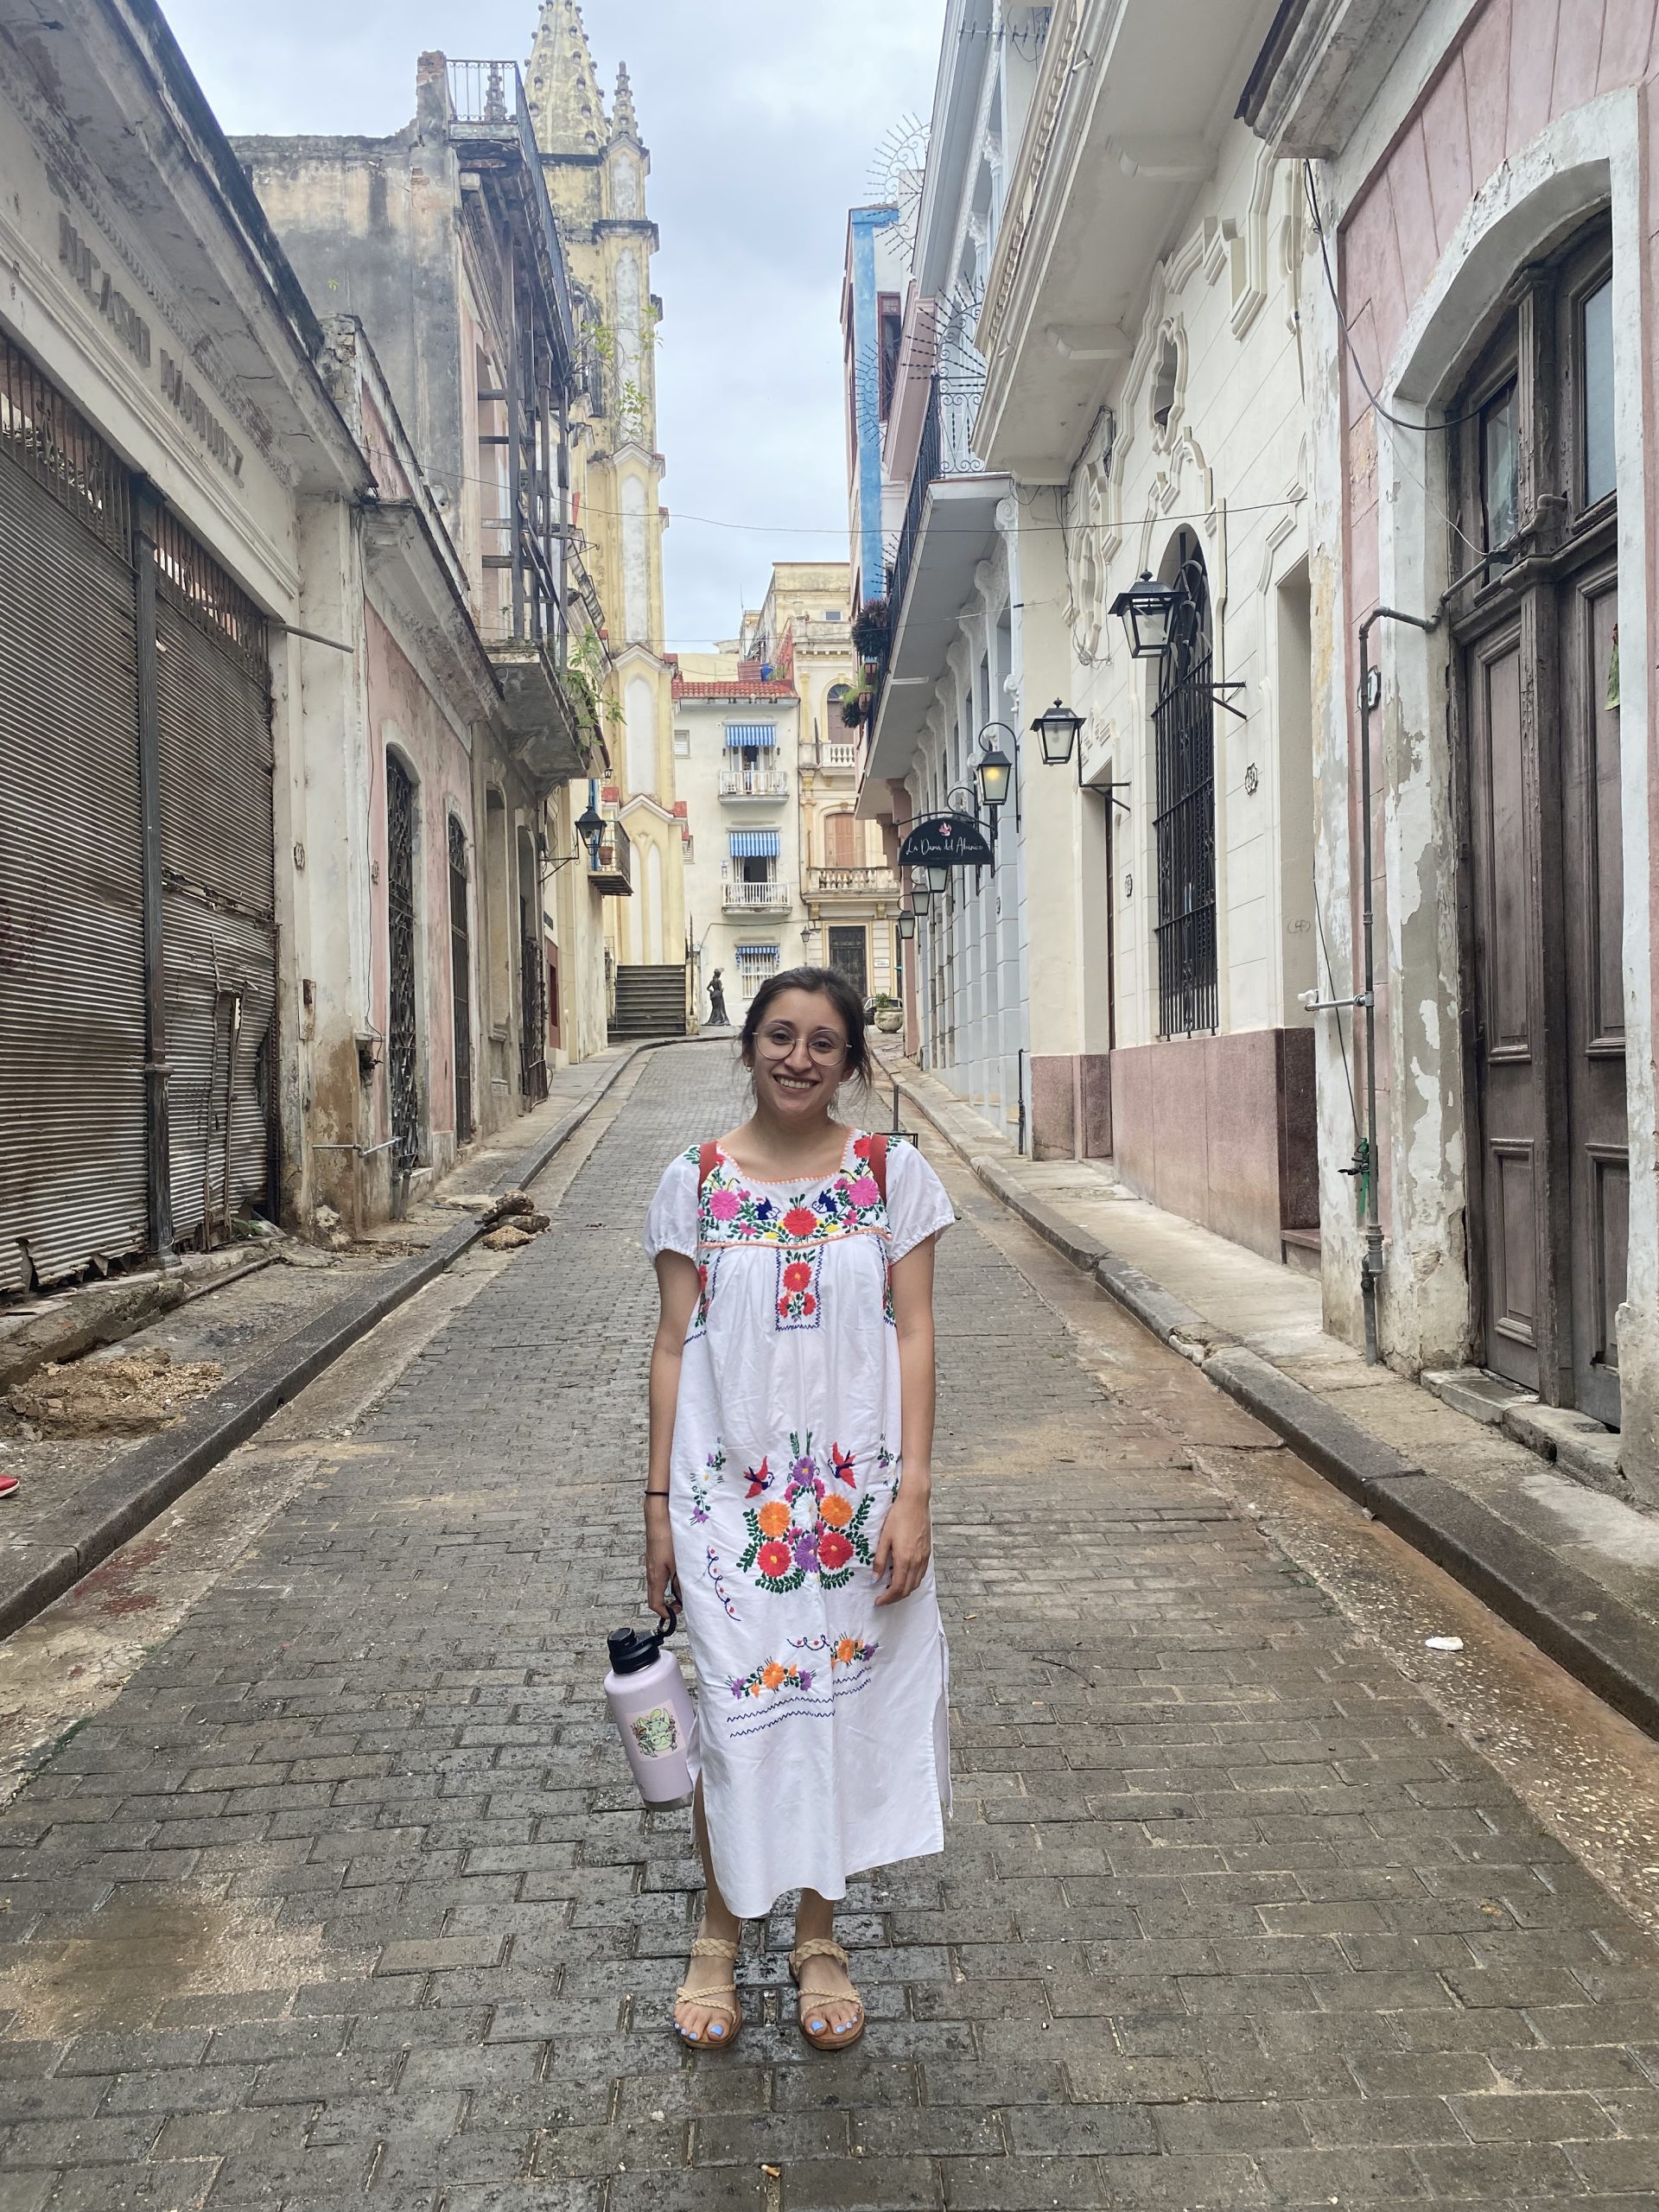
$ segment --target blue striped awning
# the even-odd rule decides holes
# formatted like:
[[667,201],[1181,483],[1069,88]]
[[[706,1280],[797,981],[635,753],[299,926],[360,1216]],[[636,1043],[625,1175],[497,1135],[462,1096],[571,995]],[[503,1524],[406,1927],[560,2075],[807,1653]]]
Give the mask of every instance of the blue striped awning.
[[727,723],[725,742],[727,749],[760,748],[774,748],[777,741],[777,726],[772,723]]
[[752,956],[777,957],[780,950],[777,944],[738,943],[734,949],[739,957]]
[[779,831],[775,829],[728,832],[729,856],[734,859],[759,858],[778,858],[779,851]]

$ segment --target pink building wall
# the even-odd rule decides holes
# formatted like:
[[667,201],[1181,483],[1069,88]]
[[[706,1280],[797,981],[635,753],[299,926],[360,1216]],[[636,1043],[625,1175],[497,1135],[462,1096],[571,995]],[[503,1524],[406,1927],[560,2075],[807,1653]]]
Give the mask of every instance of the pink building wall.
[[[1659,239],[1652,214],[1654,151],[1659,114],[1659,6],[1655,0],[1488,0],[1471,14],[1344,213],[1337,247],[1340,299],[1358,362],[1344,352],[1341,365],[1344,588],[1351,761],[1357,762],[1360,719],[1357,708],[1358,623],[1378,601],[1382,567],[1376,420],[1363,384],[1381,391],[1447,251],[1483,195],[1503,191],[1494,181],[1548,129],[1610,92],[1638,92],[1640,281],[1644,299],[1659,274]],[[1378,1075],[1384,1221],[1389,1218],[1390,1141],[1412,1109],[1408,1082],[1394,1111],[1386,960],[1379,960]],[[1650,464],[1643,485],[1626,489],[1645,537],[1649,636],[1656,636],[1654,547],[1659,541],[1659,489]],[[1643,346],[1643,445],[1651,456],[1659,418],[1659,363],[1651,340]],[[1355,944],[1360,934],[1358,765],[1347,792]],[[1382,797],[1374,817],[1374,893],[1380,950],[1388,944]],[[1648,988],[1659,980],[1659,901],[1650,865],[1646,912]],[[1659,782],[1649,724],[1647,814],[1649,856],[1659,855]],[[1631,1094],[1652,1099],[1656,1071],[1650,1048],[1643,1082]],[[1375,716],[1372,746],[1380,747],[1382,716]],[[1639,897],[1641,887],[1626,880],[1626,899]],[[1373,790],[1383,782],[1374,750]]]

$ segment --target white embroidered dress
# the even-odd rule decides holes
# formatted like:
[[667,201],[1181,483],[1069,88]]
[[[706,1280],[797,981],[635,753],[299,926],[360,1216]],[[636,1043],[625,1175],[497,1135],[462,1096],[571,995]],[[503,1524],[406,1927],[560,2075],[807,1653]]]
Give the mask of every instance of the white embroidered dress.
[[868,1166],[870,1139],[855,1135],[839,1169],[818,1181],[779,1185],[751,1180],[721,1151],[700,1195],[697,1147],[667,1168],[647,1217],[645,1251],[678,1250],[697,1263],[702,1287],[683,1351],[671,1465],[669,1509],[700,1706],[696,1765],[702,1779],[715,1873],[727,1904],[742,1918],[760,1917],[782,1892],[803,1886],[838,1899],[851,1873],[941,1849],[949,1791],[945,1723],[947,1659],[931,1569],[910,1597],[877,1610],[874,1548],[900,1477],[900,1373],[887,1268],[955,1218],[941,1182],[913,1145],[890,1147],[886,1204]]

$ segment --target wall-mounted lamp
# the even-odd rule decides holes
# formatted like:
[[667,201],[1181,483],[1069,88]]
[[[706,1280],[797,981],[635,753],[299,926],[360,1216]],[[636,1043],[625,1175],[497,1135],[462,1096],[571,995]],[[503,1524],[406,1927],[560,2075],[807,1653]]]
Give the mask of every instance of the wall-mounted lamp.
[[607,824],[591,802],[574,825],[577,843],[574,850],[554,860],[550,860],[550,848],[544,834],[537,836],[537,847],[543,875],[555,875],[564,867],[586,857],[590,866],[596,866],[599,849]]
[[933,893],[931,887],[926,881],[917,880],[912,882],[912,896],[914,912],[918,916],[925,917],[929,913]]
[[978,734],[982,752],[973,768],[979,799],[989,814],[994,835],[999,811],[1011,796],[1013,778],[1013,759],[995,741],[993,732],[1006,731],[1012,747],[1015,742],[1014,731],[1003,723],[992,722]]
[[1132,658],[1159,658],[1167,651],[1171,639],[1173,619],[1180,594],[1178,586],[1160,584],[1146,571],[1113,601],[1109,613],[1122,620]]
[[895,920],[895,929],[897,936],[901,942],[913,940],[916,935],[917,916],[914,911],[906,909],[899,913]]
[[1070,761],[1083,725],[1084,717],[1067,708],[1057,697],[1052,707],[1038,716],[1030,728],[1039,736],[1045,764],[1061,766]]

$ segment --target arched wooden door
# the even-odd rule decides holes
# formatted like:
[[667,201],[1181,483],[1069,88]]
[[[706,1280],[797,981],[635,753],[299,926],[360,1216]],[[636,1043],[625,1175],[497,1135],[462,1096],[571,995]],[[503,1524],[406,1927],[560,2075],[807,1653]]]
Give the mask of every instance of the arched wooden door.
[[1462,657],[1460,779],[1468,830],[1463,908],[1469,1027],[1466,1053],[1478,1141],[1471,1165],[1471,1272],[1477,1331],[1484,1364],[1554,1403],[1571,1404],[1614,1426],[1620,1417],[1616,1313],[1624,1296],[1629,1176],[1623,1001],[1623,882],[1611,244],[1605,226],[1553,264],[1537,269],[1456,404],[1458,513],[1453,570],[1473,569],[1452,607]]

